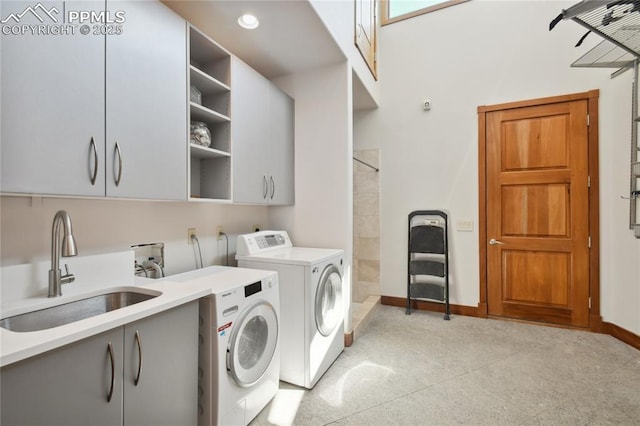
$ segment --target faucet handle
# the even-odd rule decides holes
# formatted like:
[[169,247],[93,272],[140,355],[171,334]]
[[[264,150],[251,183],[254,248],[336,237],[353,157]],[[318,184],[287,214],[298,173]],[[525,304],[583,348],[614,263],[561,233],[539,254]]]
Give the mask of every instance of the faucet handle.
[[65,270],[66,274],[62,276],[61,277],[61,284],[65,284],[73,282],[75,280],[75,276],[74,275],[70,273],[68,264],[65,264]]

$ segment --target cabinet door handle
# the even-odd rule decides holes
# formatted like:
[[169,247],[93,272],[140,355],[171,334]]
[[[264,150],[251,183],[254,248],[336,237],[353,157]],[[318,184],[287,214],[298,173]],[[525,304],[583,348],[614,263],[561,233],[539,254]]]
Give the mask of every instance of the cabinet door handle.
[[91,178],[91,184],[94,186],[97,178],[98,168],[98,158],[96,145],[93,137],[91,137],[90,146],[90,147],[93,152],[94,163],[94,167],[93,172]]
[[275,190],[275,183],[273,177],[274,176],[270,176],[271,190],[270,200],[274,198]]
[[110,358],[111,370],[111,377],[110,388],[109,392],[107,396],[107,402],[109,403],[111,400],[113,395],[115,383],[115,363],[112,343],[110,341],[108,344],[108,353]]
[[141,344],[141,341],[139,331],[136,330],[135,337],[138,349],[138,368],[136,377],[134,381],[134,385],[137,386],[141,375],[142,364],[143,360]]
[[121,180],[123,164],[122,153],[118,143],[117,141],[115,144],[115,152],[118,157],[118,164],[119,162],[117,176],[115,180],[115,183],[116,187],[120,185],[119,184]]
[[268,190],[268,184],[267,177],[265,176],[263,176],[263,198],[265,199],[267,198]]

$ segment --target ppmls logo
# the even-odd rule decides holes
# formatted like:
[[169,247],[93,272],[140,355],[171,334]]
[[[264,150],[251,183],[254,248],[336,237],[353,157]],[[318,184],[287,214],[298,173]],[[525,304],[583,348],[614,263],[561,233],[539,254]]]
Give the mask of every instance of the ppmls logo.
[[39,22],[44,23],[46,17],[54,23],[58,23],[58,18],[55,16],[59,14],[59,10],[54,6],[48,9],[41,3],[37,3],[37,6],[29,6],[20,13],[11,13],[4,19],[0,23],[6,24],[12,21],[18,25],[22,19],[26,15],[33,15]]
[[119,35],[123,33],[122,25],[125,21],[125,11],[119,10],[114,12],[102,10],[67,10],[65,2],[57,2],[62,4],[62,14],[56,6],[47,7],[41,1],[36,4],[28,6],[23,11],[12,11],[7,16],[0,20],[2,35],[35,35],[39,36],[58,35],[74,35],[78,33],[82,35]]

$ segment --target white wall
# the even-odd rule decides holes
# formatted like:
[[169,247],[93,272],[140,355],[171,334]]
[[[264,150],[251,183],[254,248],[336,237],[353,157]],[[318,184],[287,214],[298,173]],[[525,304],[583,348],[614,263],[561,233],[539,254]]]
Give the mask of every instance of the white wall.
[[[305,247],[336,248],[345,250],[345,275],[344,290],[350,302],[353,219],[352,165],[353,137],[351,105],[351,70],[346,62],[307,72],[283,77],[273,81],[295,99],[295,205],[288,207],[272,207],[269,211],[269,222],[272,227],[288,230],[295,246]],[[350,316],[346,317],[345,330],[350,331]]]
[[[600,39],[592,34],[581,48],[572,47],[586,30],[572,22],[561,22],[552,32],[548,31],[548,23],[573,2],[509,1],[486,1],[478,0],[383,27],[380,36],[380,51],[385,60],[380,62],[380,106],[378,110],[358,112],[354,120],[354,145],[356,149],[381,148],[381,290],[383,295],[406,297],[406,214],[415,209],[444,209],[450,212],[453,225],[451,235],[451,300],[454,304],[477,306],[479,295],[478,255],[477,106],[600,89],[600,141],[602,313],[605,320],[640,334],[640,243],[628,229],[628,203],[618,197],[628,193],[628,184],[631,72],[610,81],[611,70],[569,68],[570,64]],[[460,220],[474,220],[474,232],[455,232],[455,223]],[[432,100],[433,110],[422,112],[421,101],[427,98]]]
[[0,202],[1,266],[22,264],[50,258],[52,220],[57,210],[65,210],[72,216],[73,230],[80,255],[107,253],[125,250],[135,243],[165,242],[165,268],[168,275],[195,269],[196,265],[194,247],[187,243],[187,228],[194,227],[200,243],[205,266],[226,263],[226,245],[224,240],[218,241],[215,237],[216,226],[221,225],[230,238],[230,265],[235,265],[236,234],[251,232],[254,224],[268,226],[267,207],[239,206],[205,203],[130,201],[99,199],[47,198],[13,197],[2,196]]
[[309,0],[319,16],[349,61],[352,68],[362,84],[375,103],[379,103],[379,88],[377,83],[354,42],[355,20],[355,5],[354,0]]

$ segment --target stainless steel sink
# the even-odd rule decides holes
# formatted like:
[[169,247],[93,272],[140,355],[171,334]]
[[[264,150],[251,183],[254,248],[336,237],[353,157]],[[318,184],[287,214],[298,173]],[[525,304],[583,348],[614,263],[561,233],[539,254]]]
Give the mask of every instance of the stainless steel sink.
[[118,291],[75,301],[2,319],[0,323],[0,327],[15,332],[29,332],[43,330],[60,326],[132,305],[157,297],[156,295],[130,291]]

